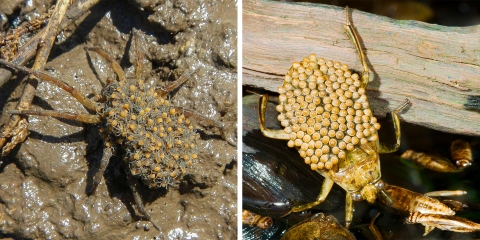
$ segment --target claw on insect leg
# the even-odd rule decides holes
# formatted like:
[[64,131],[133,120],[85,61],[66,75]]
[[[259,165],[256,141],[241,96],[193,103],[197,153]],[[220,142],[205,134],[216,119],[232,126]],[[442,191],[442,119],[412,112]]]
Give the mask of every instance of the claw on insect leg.
[[383,189],[380,191],[380,195],[382,198],[387,204],[387,205],[391,205],[395,202],[394,201]]

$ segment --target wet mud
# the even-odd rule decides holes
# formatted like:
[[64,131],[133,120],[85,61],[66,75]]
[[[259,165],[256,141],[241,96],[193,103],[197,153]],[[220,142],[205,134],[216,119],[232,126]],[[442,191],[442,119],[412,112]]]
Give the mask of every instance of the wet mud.
[[[186,72],[192,72],[192,78],[169,95],[172,104],[194,110],[204,116],[220,121],[224,124],[227,137],[236,139],[237,117],[237,44],[236,1],[199,0],[195,1],[132,1],[102,1],[91,9],[90,15],[77,21],[61,33],[50,55],[45,72],[68,83],[91,98],[101,90],[108,78],[116,77],[108,63],[97,54],[85,52],[84,47],[96,46],[111,54],[120,64],[130,78],[135,76],[135,66],[143,66],[142,73],[147,84],[153,87],[166,85]],[[88,239],[152,239],[160,233],[137,212],[120,155],[114,156],[94,194],[86,194],[102,156],[103,146],[98,126],[41,116],[29,116],[29,138],[0,161],[0,238],[55,239],[69,238]],[[200,135],[198,159],[193,168],[176,187],[152,190],[140,183],[140,192],[147,211],[159,226],[165,239],[235,239],[237,235],[237,168],[236,149],[223,139],[219,130],[194,121]],[[88,113],[85,108],[66,92],[50,84],[40,82],[31,109],[51,109],[79,113]],[[8,30],[12,25],[39,15],[48,10],[52,1],[30,1],[31,6],[19,1],[14,1],[0,8],[3,17],[2,30]],[[5,124],[7,117],[4,111],[15,107],[24,86],[23,80],[14,78],[0,88],[1,125]]]

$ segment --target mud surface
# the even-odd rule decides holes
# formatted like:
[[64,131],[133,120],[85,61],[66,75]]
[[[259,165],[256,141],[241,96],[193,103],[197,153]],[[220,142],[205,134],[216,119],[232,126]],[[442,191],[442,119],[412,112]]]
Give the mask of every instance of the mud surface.
[[[106,79],[116,77],[109,64],[95,53],[86,53],[83,48],[87,46],[97,46],[110,53],[125,70],[129,78],[135,75],[134,67],[142,63],[144,80],[152,86],[164,86],[189,70],[193,72],[192,78],[171,94],[169,98],[174,105],[194,110],[202,115],[222,122],[226,127],[226,136],[235,138],[237,123],[236,89],[237,83],[237,45],[236,0],[220,1],[211,0],[157,1],[149,0],[113,1],[106,0],[92,8],[92,14],[78,21],[60,34],[46,66],[48,74],[63,80],[91,97],[105,85]],[[98,126],[39,116],[29,116],[30,137],[7,156],[2,158],[0,164],[0,238],[55,239],[67,238],[90,239],[152,239],[160,234],[149,222],[142,219],[135,206],[120,156],[113,156],[101,182],[93,195],[86,194],[102,156],[103,146]],[[146,208],[153,220],[159,224],[166,239],[233,239],[237,237],[236,215],[237,211],[236,194],[237,169],[236,148],[230,145],[222,138],[219,130],[197,123],[200,135],[198,161],[193,165],[194,170],[184,178],[178,187],[152,190],[140,184],[140,192]],[[39,83],[32,107],[36,109],[51,109],[79,113],[87,113],[86,109],[66,92],[48,83]],[[29,20],[31,16],[40,15],[50,7],[51,1],[28,1],[28,6],[18,1],[13,1],[7,6],[0,8],[2,16],[8,19],[1,27],[8,30],[13,23]],[[14,108],[24,86],[22,79],[12,80],[0,88],[0,107],[3,111]],[[4,113],[0,119],[0,125],[5,124],[6,118]]]

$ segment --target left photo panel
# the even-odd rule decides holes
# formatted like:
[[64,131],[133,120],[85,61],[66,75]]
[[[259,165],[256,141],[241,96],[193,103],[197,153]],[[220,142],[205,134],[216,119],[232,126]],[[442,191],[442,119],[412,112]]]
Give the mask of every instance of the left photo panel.
[[0,7],[0,238],[23,239],[237,239],[237,178],[238,174],[237,141],[238,115],[237,110],[238,0],[213,1],[160,1],[66,0],[15,1]]

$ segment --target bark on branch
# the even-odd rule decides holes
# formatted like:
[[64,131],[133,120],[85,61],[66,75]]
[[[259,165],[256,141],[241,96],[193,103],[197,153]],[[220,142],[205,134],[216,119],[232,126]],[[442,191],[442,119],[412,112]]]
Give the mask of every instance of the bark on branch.
[[[367,93],[376,116],[383,116],[403,103],[407,97],[413,103],[412,107],[402,113],[401,117],[405,121],[448,132],[471,135],[480,135],[480,26],[464,27],[448,27],[412,21],[400,21],[363,12],[353,9],[351,13],[351,21],[358,34],[370,68],[376,78],[368,84]],[[275,91],[282,83],[284,74],[288,71],[292,62],[301,60],[312,53],[326,59],[348,64],[350,68],[359,73],[363,70],[355,49],[342,28],[345,22],[345,9],[328,5],[308,4],[296,4],[255,0],[245,0],[243,6],[243,84]]]

